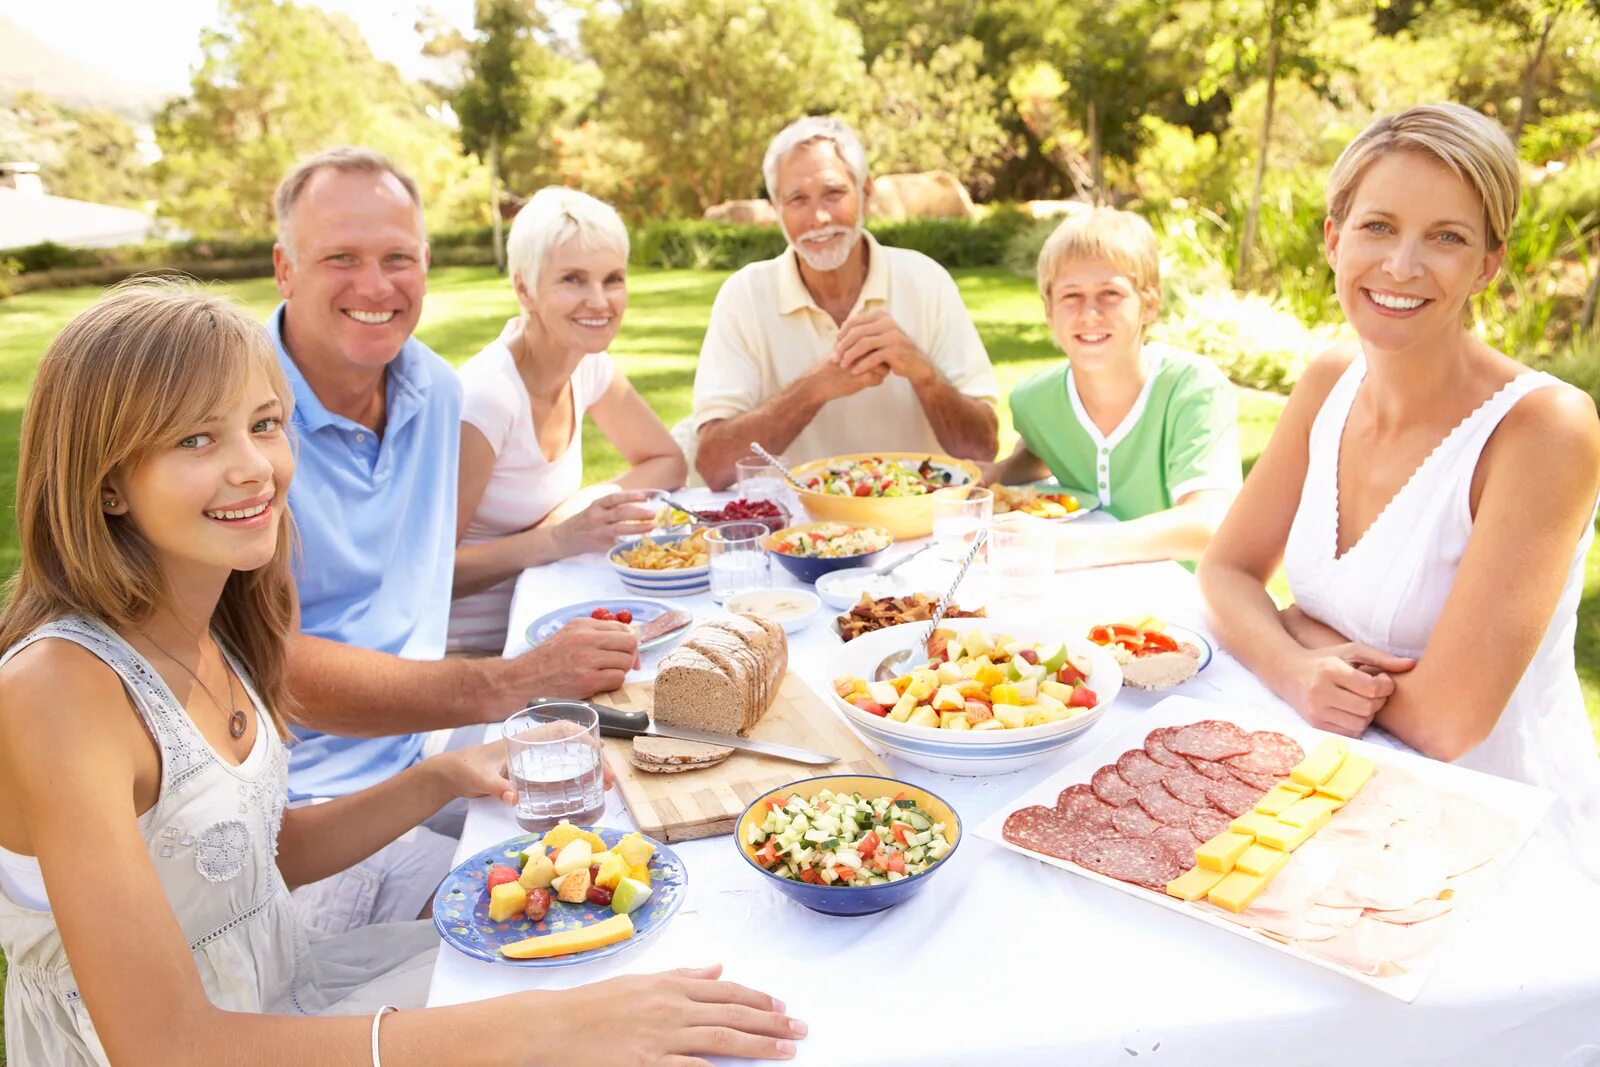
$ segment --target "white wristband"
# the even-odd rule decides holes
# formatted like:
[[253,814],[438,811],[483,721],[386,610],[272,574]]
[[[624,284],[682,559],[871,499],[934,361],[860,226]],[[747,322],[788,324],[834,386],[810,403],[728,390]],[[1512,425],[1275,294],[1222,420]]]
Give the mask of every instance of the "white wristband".
[[372,1067],[381,1067],[381,1062],[379,1046],[379,1031],[382,1018],[388,1013],[397,1011],[397,1007],[390,1005],[384,1005],[376,1012],[373,1018],[371,1033],[371,1053]]

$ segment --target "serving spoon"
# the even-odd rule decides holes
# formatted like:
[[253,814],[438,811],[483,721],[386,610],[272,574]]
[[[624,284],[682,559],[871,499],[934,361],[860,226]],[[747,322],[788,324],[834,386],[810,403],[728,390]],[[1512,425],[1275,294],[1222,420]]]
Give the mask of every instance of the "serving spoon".
[[987,540],[987,530],[979,530],[948,589],[941,597],[927,626],[914,646],[891,653],[880,662],[874,673],[875,681],[890,681],[900,675],[915,653],[926,654],[927,644],[952,603],[956,591],[978,553]]
[[750,445],[752,450],[771,465],[795,488],[807,492],[807,487],[798,481],[783,462],[773,455],[757,442],[752,441]]

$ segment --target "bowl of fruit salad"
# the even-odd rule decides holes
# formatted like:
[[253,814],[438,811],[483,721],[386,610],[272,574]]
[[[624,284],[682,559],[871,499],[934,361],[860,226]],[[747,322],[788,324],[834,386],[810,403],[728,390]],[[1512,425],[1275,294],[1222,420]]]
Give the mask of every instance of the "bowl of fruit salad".
[[893,778],[859,775],[831,775],[796,781],[758,797],[741,815],[734,838],[746,862],[784,894],[812,910],[842,916],[871,914],[896,905],[925,885],[948,861],[961,842],[961,820],[952,806],[931,792]]
[[895,540],[884,527],[829,521],[804,523],[777,530],[766,538],[766,547],[789,572],[802,582],[813,583],[825,574],[838,570],[871,565]]
[[911,647],[926,627],[922,622],[889,627],[860,636],[837,650],[830,679],[834,705],[870,739],[909,762],[944,774],[975,776],[1015,771],[1046,758],[1082,738],[1101,717],[1120,691],[1123,676],[1113,653],[1081,637],[1047,625],[982,618],[946,620],[929,643],[926,656],[914,656],[904,673],[888,682],[874,679],[877,665],[891,653]]
[[810,518],[821,521],[837,521],[883,527],[900,540],[930,535],[933,521],[932,493],[943,487],[974,484],[981,477],[977,467],[966,461],[936,454],[905,452],[880,452],[842,455],[800,464],[792,472],[800,486],[795,492]]

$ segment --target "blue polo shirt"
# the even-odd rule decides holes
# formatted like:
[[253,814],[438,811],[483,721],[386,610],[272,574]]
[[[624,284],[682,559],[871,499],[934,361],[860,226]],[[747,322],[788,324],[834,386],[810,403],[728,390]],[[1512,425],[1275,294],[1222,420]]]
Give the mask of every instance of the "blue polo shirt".
[[[304,633],[409,659],[434,660],[444,655],[453,580],[461,400],[460,382],[447,362],[412,337],[386,369],[386,425],[382,437],[360,424],[326,409],[282,344],[282,304],[266,326],[293,391],[297,469],[288,495],[300,542],[294,563]],[[342,796],[385,780],[420,760],[424,734],[351,739],[295,728],[299,742],[290,748],[290,799]]]

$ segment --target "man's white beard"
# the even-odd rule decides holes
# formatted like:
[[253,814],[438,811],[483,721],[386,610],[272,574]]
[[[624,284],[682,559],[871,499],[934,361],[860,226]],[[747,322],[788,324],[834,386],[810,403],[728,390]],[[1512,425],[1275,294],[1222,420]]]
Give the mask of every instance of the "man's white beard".
[[[842,267],[854,249],[863,232],[863,224],[859,220],[854,227],[832,226],[809,232],[798,240],[791,238],[790,244],[805,264],[815,271],[830,272]],[[839,242],[836,249],[818,249],[807,239],[814,238],[830,239],[837,236],[845,236],[849,239]]]

